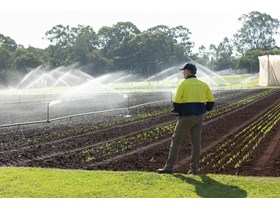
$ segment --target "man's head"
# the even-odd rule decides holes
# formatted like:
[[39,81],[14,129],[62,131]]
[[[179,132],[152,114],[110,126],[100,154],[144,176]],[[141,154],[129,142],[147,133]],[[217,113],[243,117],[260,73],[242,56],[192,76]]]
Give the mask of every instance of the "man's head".
[[197,70],[196,66],[194,64],[188,63],[183,67],[178,70],[183,70],[184,76],[184,78],[186,78],[191,75],[195,75]]
[[178,70],[186,70],[190,71],[191,74],[196,74],[197,70],[197,69],[195,65],[191,63],[188,63],[183,67]]

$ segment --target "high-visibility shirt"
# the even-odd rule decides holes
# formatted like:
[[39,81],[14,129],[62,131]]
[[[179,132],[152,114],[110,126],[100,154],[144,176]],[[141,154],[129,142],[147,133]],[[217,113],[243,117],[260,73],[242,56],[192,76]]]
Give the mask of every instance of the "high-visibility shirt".
[[186,79],[179,83],[179,84],[176,91],[173,102],[174,109],[173,111],[181,116],[199,115],[203,115],[206,111],[210,111],[213,108],[214,104],[214,97],[208,85],[202,81],[197,79],[193,74]]

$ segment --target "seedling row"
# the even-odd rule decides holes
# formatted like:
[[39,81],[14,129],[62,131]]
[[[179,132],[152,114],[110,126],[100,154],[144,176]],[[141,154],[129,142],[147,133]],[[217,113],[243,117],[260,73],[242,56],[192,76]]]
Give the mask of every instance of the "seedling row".
[[244,128],[238,131],[235,135],[230,137],[226,139],[211,151],[204,155],[201,160],[201,171],[205,172],[212,171],[210,172],[225,173],[231,171],[238,171],[238,169],[251,155],[262,142],[265,141],[266,134],[280,121],[280,103],[279,103],[273,107],[262,116],[254,121]]
[[[43,130],[30,129],[29,131],[22,133],[20,129],[13,135],[3,132],[0,137],[2,141],[1,142],[0,146],[3,150],[7,150],[10,148],[19,147],[19,148],[25,145],[33,145],[42,142],[46,142],[58,140],[64,138],[82,134],[111,127],[118,125],[122,125],[156,117],[164,115],[171,115],[171,103],[160,106],[160,108],[152,107],[147,107],[139,108],[136,110],[131,110],[127,113],[104,113],[90,116],[86,115],[81,120],[81,117],[77,117],[77,119],[71,119],[67,122],[60,122],[54,123],[53,127],[57,127],[57,129],[50,129],[48,124]],[[212,117],[221,114],[221,111],[225,112],[237,107],[242,103],[245,104],[253,101],[260,97],[264,96],[272,92],[274,90],[262,90],[260,93],[254,96],[250,97],[243,102],[236,101],[235,103],[223,106],[223,108],[214,110],[210,113]],[[217,98],[217,101],[222,100],[226,98],[234,97],[244,92],[239,92],[236,94],[232,93]],[[78,120],[84,123],[79,123],[71,124],[71,122]],[[207,115],[206,118],[210,118]]]
[[[68,164],[72,164],[69,162],[77,161],[83,164],[88,164],[101,161],[118,155],[126,153],[137,148],[142,147],[155,142],[171,136],[171,134],[174,130],[175,122],[172,122],[161,125],[145,130],[137,132],[135,134],[106,141],[91,145],[85,148],[75,149],[71,151],[65,152],[65,154],[59,154],[56,158],[52,155],[50,158],[46,157],[45,160],[47,162],[55,160],[59,165]],[[219,109],[221,114],[243,106],[256,100],[272,92],[270,89],[266,91],[258,94],[257,95],[240,100],[234,103],[233,102],[234,106],[226,105],[222,107],[216,108],[216,115],[211,115],[206,119],[210,119],[215,116],[219,116]]]

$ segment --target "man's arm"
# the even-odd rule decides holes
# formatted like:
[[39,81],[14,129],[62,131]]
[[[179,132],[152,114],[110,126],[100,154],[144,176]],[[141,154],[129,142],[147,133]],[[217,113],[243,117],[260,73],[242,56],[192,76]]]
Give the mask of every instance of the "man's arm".
[[211,111],[213,109],[215,102],[206,102],[206,109],[207,111]]

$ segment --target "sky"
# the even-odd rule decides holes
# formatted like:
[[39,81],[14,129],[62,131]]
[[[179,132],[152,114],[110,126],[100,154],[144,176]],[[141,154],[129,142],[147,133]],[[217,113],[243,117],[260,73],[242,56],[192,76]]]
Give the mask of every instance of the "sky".
[[[142,31],[158,25],[165,25],[169,27],[173,27],[181,25],[189,29],[191,33],[191,41],[195,43],[195,49],[202,45],[209,47],[210,44],[219,44],[225,37],[232,38],[234,33],[240,29],[241,24],[238,20],[243,14],[247,14],[252,11],[257,11],[268,14],[280,20],[280,15],[276,0],[267,0],[263,1],[251,0],[236,0],[232,1],[220,0],[154,0],[140,0],[136,1],[130,0],[43,0],[10,0],[5,3],[1,2],[0,13],[0,33],[15,40],[17,44],[21,44],[27,47],[30,45],[34,47],[43,48],[47,47],[50,43],[46,40],[42,39],[47,31],[56,25],[60,24],[75,27],[79,24],[82,25],[89,25],[97,32],[103,26],[112,26],[118,22],[123,21],[130,21]],[[280,35],[274,38],[277,40],[277,44],[280,45]]]

